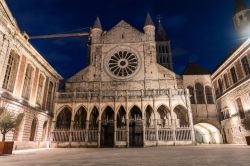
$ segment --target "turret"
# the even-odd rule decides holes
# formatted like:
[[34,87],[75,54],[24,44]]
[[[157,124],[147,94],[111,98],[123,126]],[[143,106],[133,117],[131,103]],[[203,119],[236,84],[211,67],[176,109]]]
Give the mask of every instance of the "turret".
[[91,43],[99,43],[100,39],[101,36],[103,31],[102,28],[102,27],[99,17],[97,17],[93,26],[91,30]]
[[144,26],[144,32],[147,36],[147,40],[152,41],[156,40],[155,39],[155,27],[151,17],[149,13],[148,12]]
[[250,35],[250,10],[244,1],[245,0],[235,0],[235,10],[233,19],[235,27],[240,38],[248,38]]

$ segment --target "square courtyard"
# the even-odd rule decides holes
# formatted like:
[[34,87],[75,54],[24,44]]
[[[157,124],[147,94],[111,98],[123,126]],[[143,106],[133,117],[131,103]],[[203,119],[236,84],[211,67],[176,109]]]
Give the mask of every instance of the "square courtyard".
[[94,148],[71,148],[28,150],[14,151],[13,155],[5,156],[0,156],[0,166],[26,166],[47,165],[45,166],[54,165],[72,165],[76,166],[81,165],[93,166],[102,165],[110,165],[131,166],[135,165],[162,166],[206,166],[210,165],[217,166],[250,166],[250,147],[246,146],[228,145],[207,145],[205,146],[179,146],[175,147],[171,146],[140,148],[100,148],[102,149]]

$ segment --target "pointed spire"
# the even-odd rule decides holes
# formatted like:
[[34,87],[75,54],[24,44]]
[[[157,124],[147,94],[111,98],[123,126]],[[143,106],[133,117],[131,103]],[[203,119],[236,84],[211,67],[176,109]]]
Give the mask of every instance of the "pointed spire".
[[236,4],[235,9],[235,13],[237,13],[243,10],[248,9],[248,8],[244,0],[235,0],[235,6]]
[[146,19],[144,26],[144,27],[150,25],[154,26],[154,24],[151,17],[149,13],[148,12]]
[[97,17],[93,26],[93,30],[94,28],[101,29],[102,31],[102,27],[99,17]]
[[169,39],[165,30],[163,26],[159,20],[159,23],[157,27],[156,34],[156,41],[169,41]]

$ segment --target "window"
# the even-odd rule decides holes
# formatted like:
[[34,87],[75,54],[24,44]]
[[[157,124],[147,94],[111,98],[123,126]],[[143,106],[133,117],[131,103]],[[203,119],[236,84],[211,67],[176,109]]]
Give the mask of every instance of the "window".
[[30,64],[28,64],[25,75],[23,88],[22,93],[22,97],[28,100],[30,97],[31,86],[31,82],[33,70],[34,70]]
[[233,66],[230,70],[233,82],[234,83],[236,83],[238,80],[235,68]]
[[50,110],[51,105],[52,101],[52,97],[53,83],[51,82],[50,81],[49,86],[47,98],[46,109],[49,110]]
[[194,92],[194,88],[190,86],[186,87],[189,89],[190,96],[190,100],[191,104],[195,104]]
[[230,111],[226,110],[222,112],[221,113],[221,121],[225,120],[230,118],[229,112]]
[[166,53],[168,53],[168,47],[167,46],[165,47]]
[[39,79],[38,88],[37,94],[36,103],[41,106],[42,104],[42,92],[44,83],[44,79],[43,75],[40,75]]
[[2,87],[7,90],[11,92],[13,92],[16,79],[17,72],[18,72],[19,56],[13,51],[11,51],[8,61],[6,70],[4,80],[3,82],[3,86]]
[[166,60],[164,56],[163,59],[163,63],[166,63]]
[[245,115],[243,107],[242,102],[240,98],[239,97],[236,101],[239,114],[241,119],[244,119],[245,117]]
[[162,53],[162,49],[160,45],[159,48],[159,53]]
[[250,68],[247,56],[246,56],[242,58],[241,61],[245,74],[245,75],[249,75],[250,73]]
[[197,104],[205,104],[204,90],[204,86],[200,83],[196,83],[195,86],[196,94]]
[[214,101],[212,92],[212,88],[208,86],[206,86],[205,89],[206,94],[207,104],[214,104]]
[[223,92],[223,80],[221,79],[218,80],[219,90],[220,94],[224,93]]
[[227,88],[229,88],[229,83],[227,73],[224,74],[224,79],[226,87]]

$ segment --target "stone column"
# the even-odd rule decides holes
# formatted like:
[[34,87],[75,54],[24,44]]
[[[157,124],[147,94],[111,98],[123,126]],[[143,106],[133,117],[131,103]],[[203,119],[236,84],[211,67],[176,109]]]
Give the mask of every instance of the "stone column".
[[115,115],[114,120],[114,147],[116,147],[116,138],[117,126],[117,122],[116,113],[114,113],[114,117]]
[[128,102],[128,91],[126,91],[126,133],[127,139],[126,140],[127,144],[127,148],[129,148],[129,117]]
[[189,127],[191,130],[191,136],[192,144],[195,145],[195,135],[194,131],[193,118],[191,107],[190,101],[190,97],[188,89],[185,89],[185,94],[186,104],[188,112],[189,122]]
[[158,129],[157,120],[155,116],[154,123],[156,135],[156,146],[158,146],[159,142]]
[[86,125],[85,132],[85,141],[87,145],[88,142],[88,137],[89,131],[88,133],[89,129],[89,120],[86,120],[86,124],[84,125]]
[[[102,147],[101,146],[101,121],[99,118],[98,123],[98,148]],[[99,116],[100,116],[100,115],[99,114]]]
[[175,134],[176,130],[176,122],[174,118],[173,120],[173,116],[174,112],[173,114],[172,101],[172,91],[173,90],[169,89],[169,107],[171,114],[171,121],[172,125],[171,123],[172,127],[173,135],[173,141],[175,146],[176,144],[176,132]]
[[72,137],[72,133],[74,124],[74,120],[71,120],[70,128],[69,133],[69,147],[71,147]]

